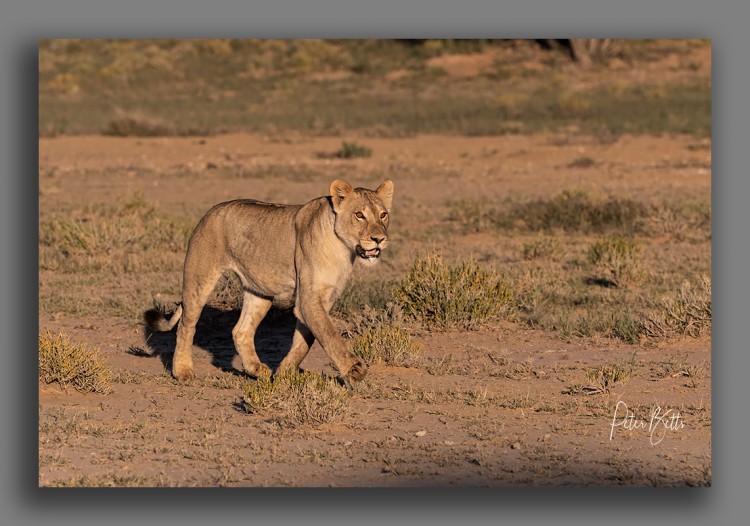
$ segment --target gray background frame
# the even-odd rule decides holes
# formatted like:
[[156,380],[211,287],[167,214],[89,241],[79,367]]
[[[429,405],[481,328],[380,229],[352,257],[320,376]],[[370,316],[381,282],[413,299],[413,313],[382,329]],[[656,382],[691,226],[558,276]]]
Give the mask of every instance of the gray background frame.
[[[740,523],[747,514],[748,453],[742,448],[750,435],[744,401],[748,399],[748,350],[743,330],[747,325],[749,280],[740,278],[748,260],[748,177],[746,161],[750,104],[743,97],[749,88],[750,4],[739,0],[626,0],[603,7],[597,0],[526,0],[511,6],[485,0],[372,0],[356,3],[344,0],[276,0],[264,3],[235,0],[124,0],[108,7],[95,0],[27,0],[0,8],[0,139],[1,159],[0,226],[0,289],[5,295],[0,323],[2,361],[0,441],[0,521],[8,525],[27,524],[285,524],[306,520],[316,524],[495,524],[499,523],[672,524]],[[37,40],[54,37],[302,37],[457,38],[609,37],[710,38],[713,42],[713,402],[713,487],[700,489],[625,489],[361,490],[41,490],[37,488],[37,383],[36,379],[38,186],[37,169]]]

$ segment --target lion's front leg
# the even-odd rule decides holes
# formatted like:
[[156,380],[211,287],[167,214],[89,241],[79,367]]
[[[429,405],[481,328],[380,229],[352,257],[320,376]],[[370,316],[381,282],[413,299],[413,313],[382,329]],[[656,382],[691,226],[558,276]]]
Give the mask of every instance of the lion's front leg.
[[288,370],[293,370],[297,369],[306,356],[315,339],[309,328],[301,321],[298,318],[297,321],[291,348],[286,357],[282,360],[277,369],[277,374]]
[[367,372],[367,367],[362,361],[357,359],[349,349],[346,343],[334,326],[326,309],[323,302],[320,298],[305,298],[300,293],[300,299],[295,313],[310,330],[314,336],[320,343],[330,360],[342,376],[343,380],[350,385],[363,379]]

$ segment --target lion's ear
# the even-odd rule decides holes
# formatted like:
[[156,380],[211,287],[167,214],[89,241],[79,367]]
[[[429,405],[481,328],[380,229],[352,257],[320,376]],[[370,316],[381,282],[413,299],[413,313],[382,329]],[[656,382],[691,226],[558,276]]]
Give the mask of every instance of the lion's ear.
[[376,192],[382,201],[387,211],[391,210],[394,187],[393,183],[390,179],[386,179],[377,189]]
[[335,179],[330,186],[330,193],[333,203],[334,211],[338,213],[341,202],[353,192],[353,188],[347,181],[340,179]]

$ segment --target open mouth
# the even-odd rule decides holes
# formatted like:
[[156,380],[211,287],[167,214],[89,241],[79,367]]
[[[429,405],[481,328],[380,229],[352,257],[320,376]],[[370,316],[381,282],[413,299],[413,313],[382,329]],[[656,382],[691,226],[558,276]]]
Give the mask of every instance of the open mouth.
[[361,258],[366,259],[378,258],[381,252],[380,248],[375,248],[367,250],[357,244],[356,251],[357,255]]

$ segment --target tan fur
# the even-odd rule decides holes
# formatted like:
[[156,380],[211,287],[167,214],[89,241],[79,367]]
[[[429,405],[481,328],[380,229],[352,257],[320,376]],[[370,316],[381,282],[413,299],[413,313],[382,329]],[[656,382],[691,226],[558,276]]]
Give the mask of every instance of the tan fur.
[[169,321],[151,311],[146,316],[146,322],[153,331],[171,330],[179,319],[172,371],[174,378],[184,380],[193,377],[192,344],[198,318],[216,283],[225,271],[232,270],[239,276],[244,289],[243,306],[239,321],[232,331],[235,346],[248,373],[256,376],[267,367],[260,362],[254,347],[254,333],[274,301],[294,307],[297,323],[290,351],[277,370],[297,369],[315,339],[319,341],[330,359],[347,383],[361,380],[366,375],[366,366],[353,355],[331,321],[329,311],[344,287],[356,261],[373,264],[388,242],[387,233],[394,184],[387,179],[375,191],[361,188],[354,189],[348,182],[336,179],[330,184],[330,196],[314,199],[304,205],[278,205],[249,200],[237,200],[219,204],[210,209],[197,225],[190,239],[184,266],[182,305]]

